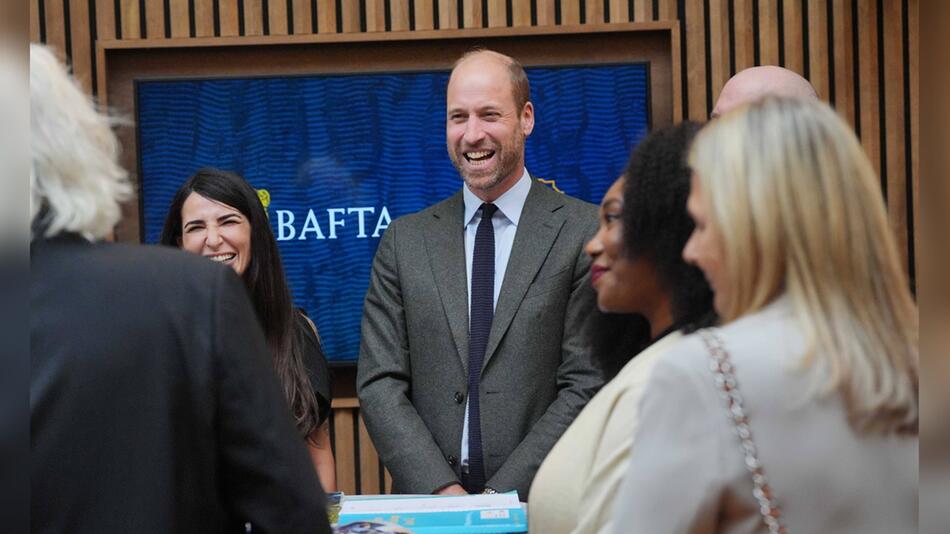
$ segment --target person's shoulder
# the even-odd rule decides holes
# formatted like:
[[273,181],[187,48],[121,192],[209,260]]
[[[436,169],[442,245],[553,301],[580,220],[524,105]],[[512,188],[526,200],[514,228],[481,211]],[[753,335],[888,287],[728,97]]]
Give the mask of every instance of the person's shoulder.
[[532,186],[536,193],[536,197],[544,202],[550,203],[569,218],[596,222],[598,206],[586,201],[572,196],[556,188],[556,186],[549,181],[536,177],[532,177]]
[[449,197],[415,212],[400,216],[393,220],[388,229],[396,228],[400,231],[410,231],[430,222],[434,219],[456,216],[461,220],[463,205],[461,198],[461,190]]

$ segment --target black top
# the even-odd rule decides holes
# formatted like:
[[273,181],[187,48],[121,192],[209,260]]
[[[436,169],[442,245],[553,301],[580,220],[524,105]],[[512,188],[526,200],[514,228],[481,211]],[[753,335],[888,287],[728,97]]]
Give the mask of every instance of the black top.
[[303,361],[308,373],[308,377],[316,397],[318,408],[318,418],[319,424],[323,424],[330,412],[332,396],[331,391],[331,379],[328,364],[320,342],[307,320],[305,310],[297,308],[295,315],[295,326],[296,334],[302,338],[302,353]]
[[244,522],[252,523],[254,532],[329,532],[322,491],[305,448],[289,416],[263,334],[242,283],[231,269],[170,247],[95,244],[74,236],[31,243],[30,314],[31,366],[31,525],[33,532],[132,532],[139,533],[244,531]]

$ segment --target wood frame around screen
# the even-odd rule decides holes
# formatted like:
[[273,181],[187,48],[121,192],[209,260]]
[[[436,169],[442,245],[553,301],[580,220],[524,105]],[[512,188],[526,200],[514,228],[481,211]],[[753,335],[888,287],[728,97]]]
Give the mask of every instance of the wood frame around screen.
[[[636,23],[542,27],[420,31],[403,33],[351,34],[119,41],[100,41],[97,46],[97,69],[101,104],[126,117],[135,117],[135,81],[161,79],[391,72],[448,69],[460,55],[478,45],[514,56],[526,66],[590,65],[642,61],[650,64],[651,127],[662,127],[682,119],[682,106],[680,72],[679,29],[675,22]],[[139,202],[134,201],[124,206],[123,218],[116,229],[116,240],[136,242],[140,240]],[[133,182],[138,183],[135,127],[122,127],[117,131],[123,148],[121,164],[132,173]]]

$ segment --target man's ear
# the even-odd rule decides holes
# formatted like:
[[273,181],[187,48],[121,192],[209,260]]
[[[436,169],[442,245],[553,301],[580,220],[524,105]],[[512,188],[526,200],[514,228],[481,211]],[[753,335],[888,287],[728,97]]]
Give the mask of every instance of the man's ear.
[[526,102],[522,110],[520,118],[522,133],[526,138],[533,131],[534,123],[534,112],[533,105],[530,101]]

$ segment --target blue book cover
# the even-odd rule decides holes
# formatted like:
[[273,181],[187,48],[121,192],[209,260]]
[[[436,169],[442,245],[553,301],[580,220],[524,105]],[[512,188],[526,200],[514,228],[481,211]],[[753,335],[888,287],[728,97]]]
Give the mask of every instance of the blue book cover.
[[342,534],[398,533],[427,534],[507,533],[527,532],[527,517],[515,491],[503,494],[458,496],[346,496],[340,512],[337,532]]

